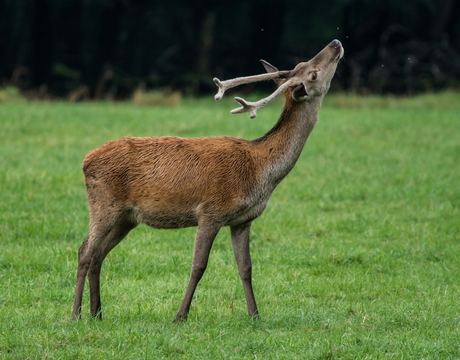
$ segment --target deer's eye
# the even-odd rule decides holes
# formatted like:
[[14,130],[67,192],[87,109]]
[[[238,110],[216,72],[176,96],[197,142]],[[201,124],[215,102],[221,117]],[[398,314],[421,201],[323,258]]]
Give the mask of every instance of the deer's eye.
[[315,71],[311,73],[311,80],[313,81],[317,79],[317,75],[318,76],[316,71]]

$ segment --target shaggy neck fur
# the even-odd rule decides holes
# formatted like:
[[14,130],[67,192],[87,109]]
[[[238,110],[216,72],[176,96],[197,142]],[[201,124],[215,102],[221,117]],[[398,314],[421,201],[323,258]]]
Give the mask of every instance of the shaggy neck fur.
[[265,135],[255,141],[263,151],[262,156],[267,160],[268,166],[264,172],[263,179],[269,179],[275,187],[292,169],[298,159],[307,140],[317,121],[319,109],[322,101],[322,97],[316,97],[300,102],[295,102],[290,96],[286,96],[286,104],[278,121],[272,129]]

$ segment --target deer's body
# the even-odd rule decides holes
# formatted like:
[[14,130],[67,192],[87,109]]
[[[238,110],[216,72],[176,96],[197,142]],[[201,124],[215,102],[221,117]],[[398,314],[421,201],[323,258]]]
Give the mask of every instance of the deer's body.
[[84,170],[88,191],[88,196],[91,203],[100,201],[100,192],[102,187],[108,193],[104,201],[110,200],[135,223],[144,223],[154,228],[169,229],[197,226],[201,216],[210,215],[225,225],[230,225],[241,218],[245,221],[250,220],[253,205],[258,201],[254,197],[261,191],[260,177],[257,170],[261,165],[251,151],[253,147],[248,141],[222,137],[210,138],[184,138],[168,137],[134,138],[127,137],[113,141],[88,154],[84,163]]
[[[89,153],[85,158],[83,167],[90,211],[90,231],[79,251],[79,265],[77,275],[77,288],[73,316],[79,319],[85,276],[89,278],[92,315],[100,317],[100,298],[99,281],[101,265],[106,256],[133,228],[142,223],[154,228],[169,229],[198,226],[195,244],[191,276],[185,297],[176,319],[181,320],[186,319],[195,288],[204,272],[213,240],[221,227],[230,226],[234,250],[247,301],[249,315],[256,318],[258,314],[251,283],[251,264],[249,250],[249,231],[252,221],[262,214],[273,191],[279,183],[291,170],[300,155],[306,141],[316,122],[320,106],[343,50],[339,41],[333,42],[314,58],[324,61],[322,54],[332,52],[331,59],[327,58],[327,65],[332,64],[323,88],[308,90],[304,80],[299,88],[298,83],[291,79],[285,82],[277,91],[284,92],[286,99],[285,107],[277,123],[265,136],[252,141],[230,137],[187,138],[169,137],[128,137],[112,141]],[[254,104],[237,99],[244,106],[237,111],[251,111],[255,117]],[[290,73],[297,80],[300,65]],[[287,77],[286,72],[279,72],[282,79]],[[216,81],[221,88],[222,83]]]

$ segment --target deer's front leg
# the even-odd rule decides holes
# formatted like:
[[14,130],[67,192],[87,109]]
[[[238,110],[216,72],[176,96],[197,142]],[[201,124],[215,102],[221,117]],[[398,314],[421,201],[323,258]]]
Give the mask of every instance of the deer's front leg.
[[187,319],[190,307],[195,290],[206,269],[210,251],[214,240],[221,226],[214,224],[209,225],[204,224],[198,228],[195,239],[193,259],[189,283],[181,306],[176,316],[175,321],[183,321]]
[[246,299],[249,316],[254,319],[259,319],[259,314],[256,303],[252,285],[252,267],[250,254],[249,237],[251,222],[248,223],[231,227],[232,243],[240,277],[241,277]]

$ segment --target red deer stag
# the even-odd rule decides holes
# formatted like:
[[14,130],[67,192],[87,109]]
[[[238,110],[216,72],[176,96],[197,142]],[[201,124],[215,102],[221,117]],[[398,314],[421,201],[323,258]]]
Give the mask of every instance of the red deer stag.
[[230,226],[233,249],[246,298],[248,313],[253,318],[259,317],[251,280],[252,267],[250,258],[249,237],[251,222],[262,214],[273,191],[294,166],[317,120],[318,112],[344,51],[341,42],[335,39],[309,61],[300,63],[292,71],[279,71],[273,66],[263,61],[267,74],[245,77],[224,81],[213,79],[220,89],[214,99],[219,100],[227,89],[243,84],[266,80],[274,80],[279,86],[273,94],[257,102],[248,102],[240,98],[234,99],[242,105],[231,113],[250,112],[251,118],[256,116],[256,112],[283,92],[286,99],[284,109],[274,127],[262,137],[252,141],[230,137],[183,138],[175,137],[127,137],[109,142],[86,155],[83,166],[90,214],[89,233],[79,250],[73,318],[80,319],[85,276],[89,279],[91,315],[101,319],[100,274],[102,263],[107,255],[133,228],[142,223],[158,229],[173,229],[197,226],[191,273],[184,299],[175,319],[181,321],[186,319],[196,287],[206,269],[210,250],[216,235],[223,226]]

